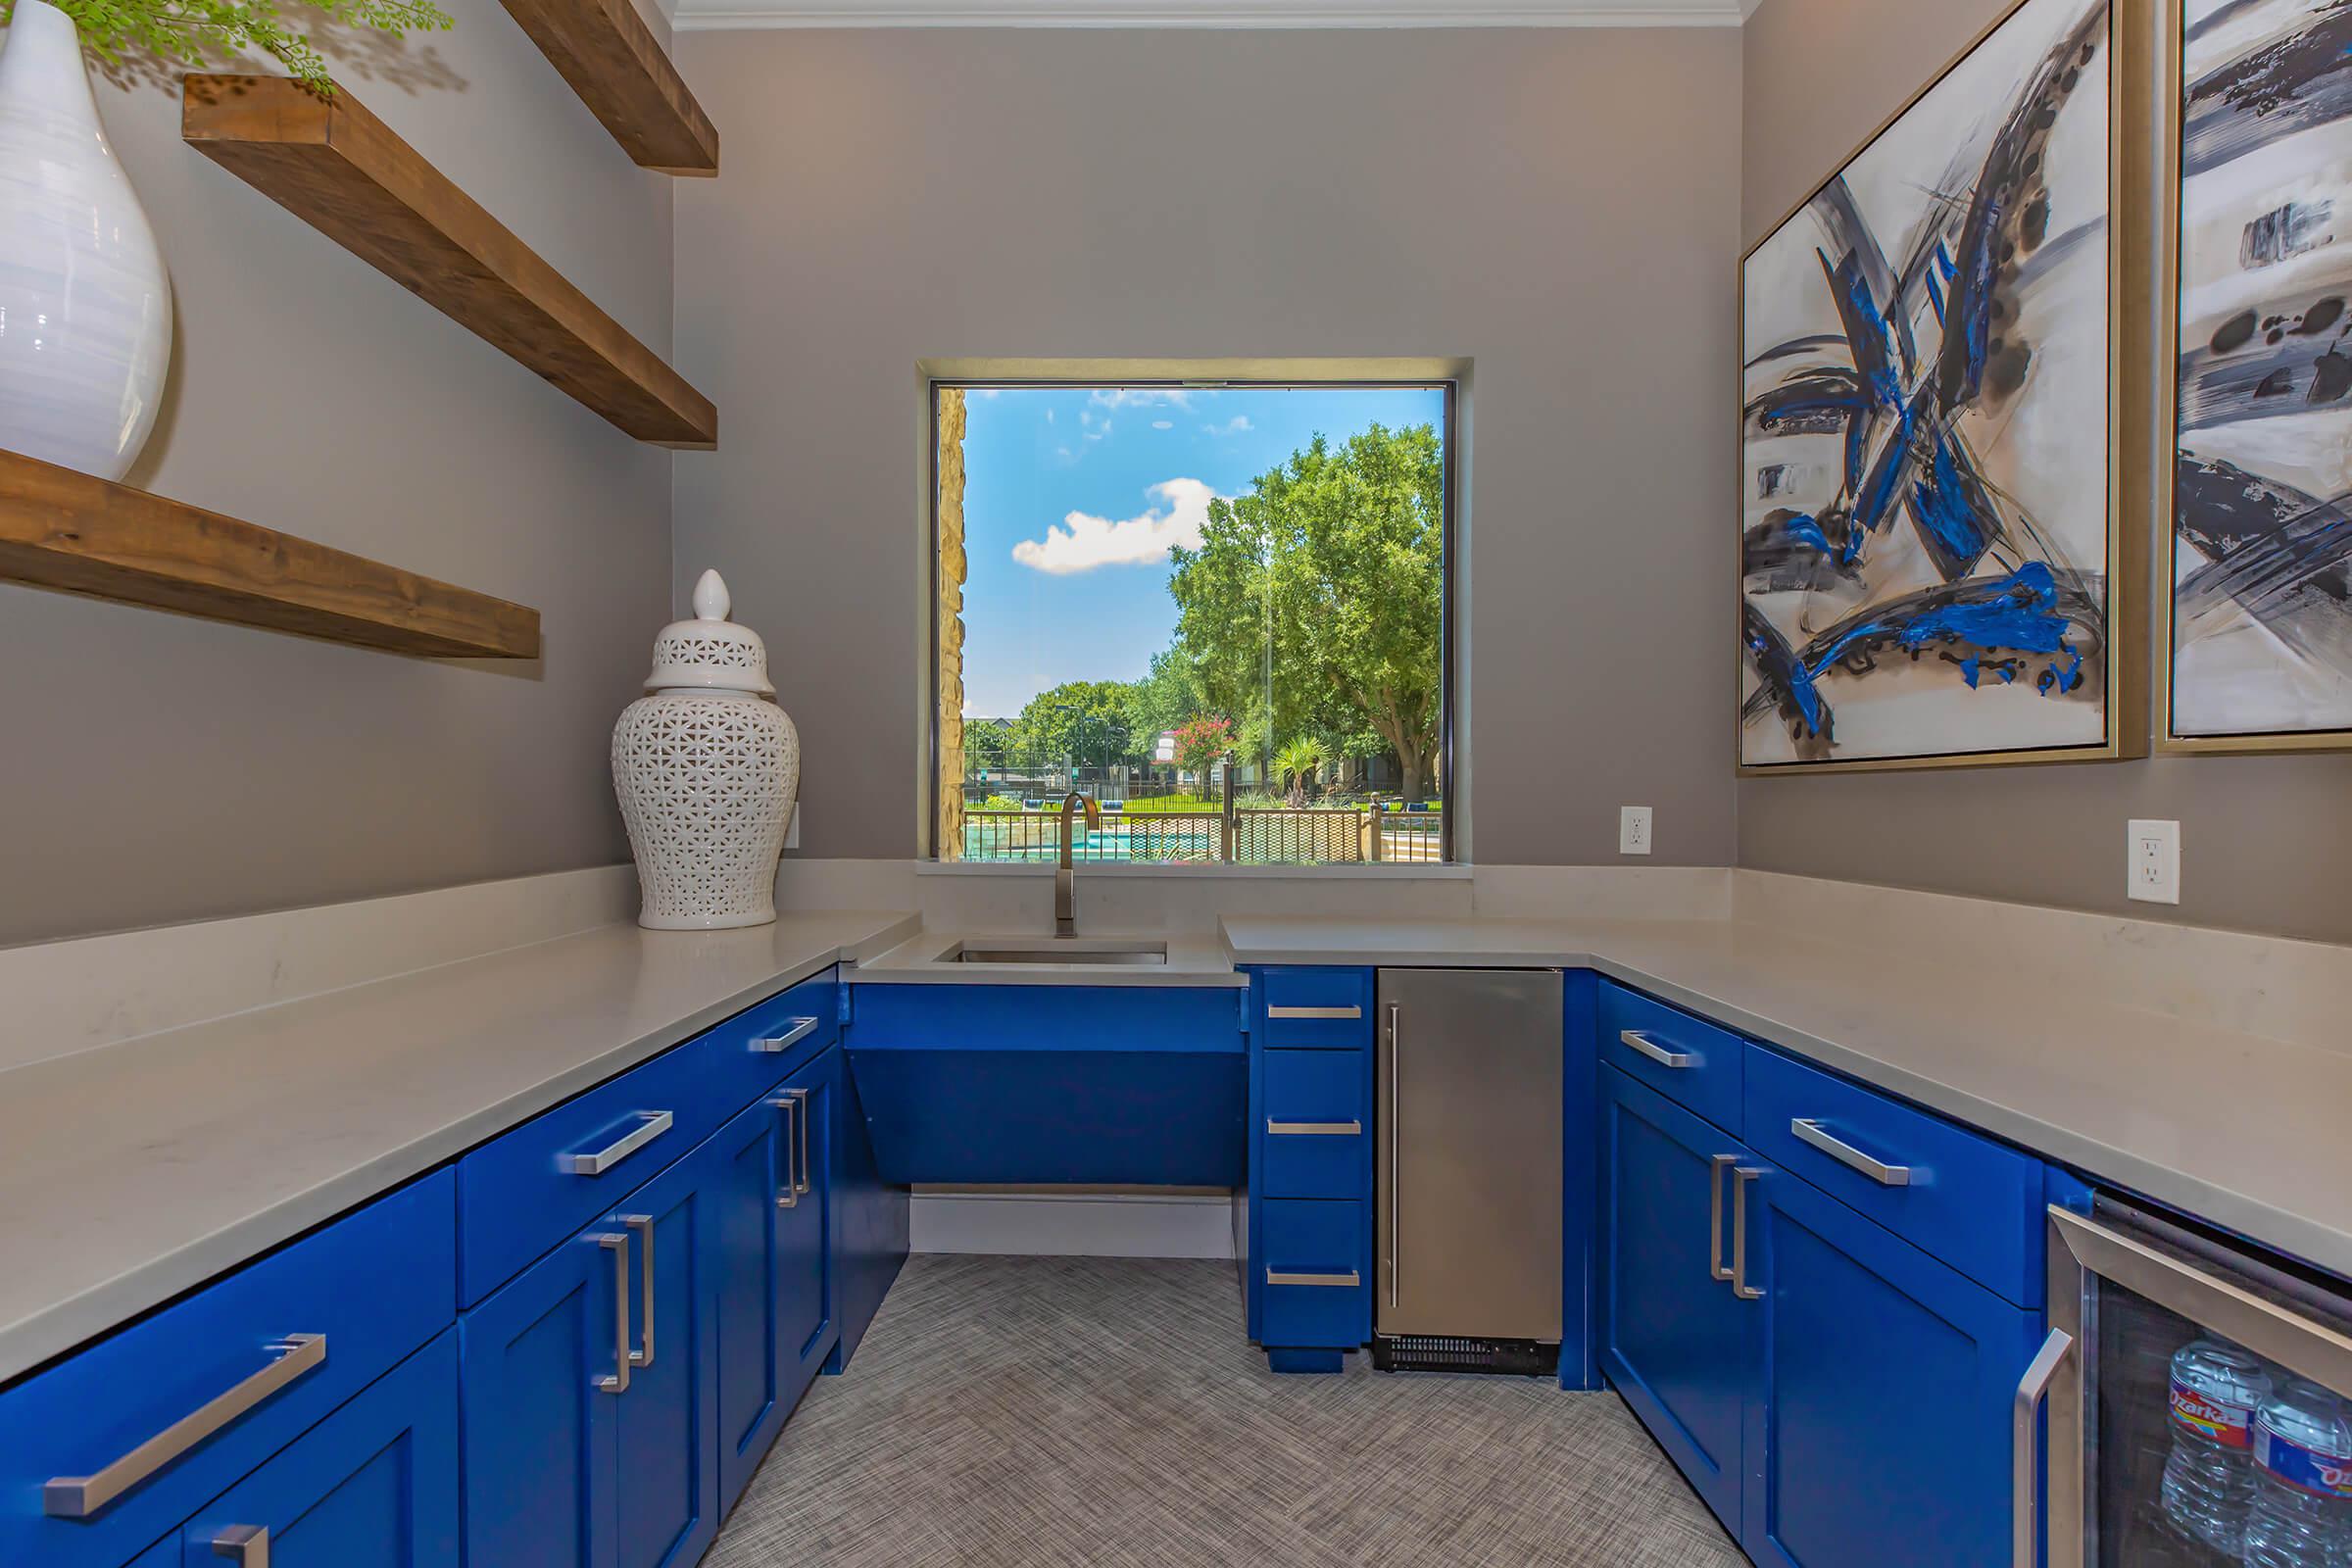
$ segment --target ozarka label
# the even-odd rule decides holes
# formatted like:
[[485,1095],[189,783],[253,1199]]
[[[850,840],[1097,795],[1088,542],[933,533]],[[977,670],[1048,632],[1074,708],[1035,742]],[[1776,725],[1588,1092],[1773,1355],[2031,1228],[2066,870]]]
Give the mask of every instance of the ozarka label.
[[2274,1478],[2301,1492],[2328,1498],[2352,1499],[2352,1455],[2337,1455],[2300,1445],[2273,1430],[2266,1420],[2257,1424],[2254,1446],[2256,1461]]
[[2170,1384],[2170,1408],[2172,1421],[2182,1429],[2199,1434],[2227,1447],[2245,1449],[2251,1446],[2250,1427],[2253,1412],[2249,1406],[2229,1403],[2187,1387],[2176,1376]]

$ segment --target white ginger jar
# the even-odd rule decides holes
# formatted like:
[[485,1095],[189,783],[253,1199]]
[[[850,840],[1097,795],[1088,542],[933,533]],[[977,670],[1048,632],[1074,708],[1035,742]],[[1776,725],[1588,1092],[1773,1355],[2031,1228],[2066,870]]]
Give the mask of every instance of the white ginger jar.
[[641,926],[668,930],[748,927],[774,921],[773,884],[798,783],[800,742],[790,717],[774,702],[760,636],[729,620],[731,601],[718,572],[705,571],[692,597],[697,618],[666,625],[656,640],[647,695],[626,708],[614,729],[612,756],[615,791],[641,879]]

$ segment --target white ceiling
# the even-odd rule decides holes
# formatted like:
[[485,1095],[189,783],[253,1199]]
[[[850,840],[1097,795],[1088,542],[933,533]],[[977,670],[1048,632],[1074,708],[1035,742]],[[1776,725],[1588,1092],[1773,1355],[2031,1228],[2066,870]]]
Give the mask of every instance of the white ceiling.
[[1762,0],[674,0],[675,25],[688,30],[761,27],[1052,26],[1072,27],[1348,27],[1738,25]]

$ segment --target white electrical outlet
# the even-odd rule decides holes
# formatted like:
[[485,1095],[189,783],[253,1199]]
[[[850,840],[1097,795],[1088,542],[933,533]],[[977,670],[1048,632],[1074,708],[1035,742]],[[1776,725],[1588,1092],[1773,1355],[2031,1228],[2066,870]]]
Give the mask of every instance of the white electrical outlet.
[[801,816],[799,805],[796,801],[789,819],[783,844],[784,849],[796,849],[800,848]]
[[2180,903],[2180,824],[2177,820],[2132,819],[2128,824],[2128,896],[2132,900],[2174,905]]
[[1626,806],[1621,808],[1620,839],[1620,854],[1645,856],[1652,854],[1652,808],[1647,806]]

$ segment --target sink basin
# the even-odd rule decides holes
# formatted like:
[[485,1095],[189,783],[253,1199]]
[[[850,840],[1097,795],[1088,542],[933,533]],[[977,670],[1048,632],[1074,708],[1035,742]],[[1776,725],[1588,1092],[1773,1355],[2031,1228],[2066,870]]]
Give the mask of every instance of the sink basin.
[[1165,942],[1109,942],[1068,939],[1064,940],[1042,940],[1026,945],[959,943],[941,955],[939,961],[998,965],[1078,964],[1115,966],[1158,966],[1168,962]]

